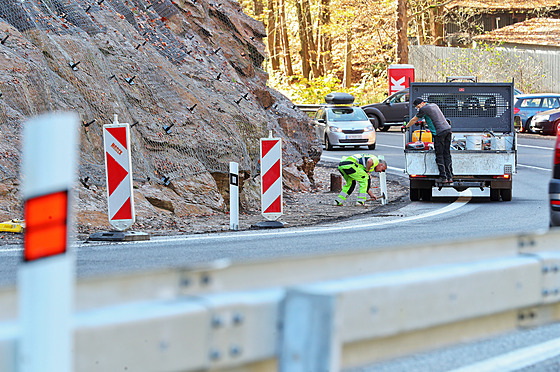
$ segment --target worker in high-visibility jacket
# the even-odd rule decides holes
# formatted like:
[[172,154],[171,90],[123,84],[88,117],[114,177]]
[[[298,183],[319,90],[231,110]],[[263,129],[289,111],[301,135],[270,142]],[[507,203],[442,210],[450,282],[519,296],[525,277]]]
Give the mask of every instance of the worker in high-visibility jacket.
[[338,170],[342,175],[346,183],[337,198],[334,200],[333,205],[342,205],[346,199],[354,190],[357,182],[359,185],[359,193],[357,199],[356,205],[365,205],[368,193],[373,200],[377,199],[371,188],[370,172],[381,172],[387,170],[387,163],[383,160],[378,159],[376,156],[368,154],[356,154],[342,159],[338,166]]

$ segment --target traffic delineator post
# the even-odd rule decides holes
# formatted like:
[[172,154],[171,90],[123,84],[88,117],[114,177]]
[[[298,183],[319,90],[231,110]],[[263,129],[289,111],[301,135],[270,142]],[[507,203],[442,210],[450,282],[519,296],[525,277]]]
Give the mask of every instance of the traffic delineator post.
[[230,167],[229,180],[230,206],[230,229],[235,231],[239,230],[239,171],[239,167],[238,163],[234,162],[230,162],[229,167]]
[[[386,177],[386,173],[386,171],[379,172],[380,187],[381,197],[381,204],[384,205],[388,204],[387,189]],[[380,160],[384,160],[384,156],[379,154],[378,159]]]
[[69,250],[69,234],[71,218],[71,196],[76,174],[78,133],[77,129],[79,121],[77,115],[65,113],[45,115],[25,123],[23,136],[22,191],[24,202],[25,220],[27,224],[24,237],[23,263],[18,270],[18,280],[21,338],[18,343],[17,358],[17,371],[24,372],[48,371],[69,372],[73,370],[72,348],[73,343],[71,317],[73,309],[75,274],[75,257]]
[[282,223],[277,221],[283,214],[282,166],[282,142],[281,138],[273,138],[271,131],[269,138],[260,138],[260,153],[261,175],[261,214],[269,221],[255,224],[258,227],[283,227]]
[[106,172],[108,211],[109,222],[116,230],[123,231],[131,227],[135,220],[134,201],[132,179],[132,171],[130,145],[130,127],[128,123],[119,123],[116,116],[114,123],[103,126],[103,134]]
[[103,133],[106,177],[107,193],[108,215],[109,222],[116,231],[102,232],[97,232],[89,236],[87,241],[129,241],[150,240],[150,235],[146,233],[134,231],[124,231],[131,227],[135,221],[135,216],[130,137],[130,125],[127,123],[119,123],[117,115],[115,115],[113,124],[107,124],[103,126]]

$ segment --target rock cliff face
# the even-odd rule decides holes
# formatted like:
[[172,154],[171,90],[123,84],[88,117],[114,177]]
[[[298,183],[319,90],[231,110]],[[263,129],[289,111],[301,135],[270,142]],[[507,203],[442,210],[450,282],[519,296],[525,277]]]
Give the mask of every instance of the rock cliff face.
[[4,0],[0,5],[0,113],[0,196],[0,219],[21,218],[21,206],[17,191],[22,126],[28,118],[49,111],[76,111],[82,118],[78,222],[100,227],[106,221],[106,203],[102,125],[113,122],[115,113],[120,121],[131,123],[133,173],[138,218],[148,219],[170,214],[179,217],[227,210],[228,174],[230,160],[238,162],[244,180],[241,194],[242,208],[251,209],[258,206],[259,138],[268,136],[269,132],[284,139],[283,154],[285,188],[308,188],[321,150],[307,116],[295,108],[287,98],[266,86],[267,74],[263,69],[265,29],[261,23],[245,15],[237,2],[228,0],[150,0],[32,0],[28,1]]

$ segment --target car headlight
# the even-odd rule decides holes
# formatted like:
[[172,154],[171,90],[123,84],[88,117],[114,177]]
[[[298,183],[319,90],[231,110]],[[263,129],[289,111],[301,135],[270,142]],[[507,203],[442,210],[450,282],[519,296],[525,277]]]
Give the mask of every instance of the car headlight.
[[330,131],[333,132],[342,132],[342,129],[338,127],[331,126],[330,128],[329,126]]
[[371,125],[369,126],[368,126],[364,128],[364,132],[369,132],[374,130],[373,126]]

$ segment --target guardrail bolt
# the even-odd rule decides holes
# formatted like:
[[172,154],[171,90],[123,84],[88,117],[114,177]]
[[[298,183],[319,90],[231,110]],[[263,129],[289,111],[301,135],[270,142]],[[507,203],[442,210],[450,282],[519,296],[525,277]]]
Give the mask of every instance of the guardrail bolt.
[[534,319],[536,317],[536,313],[534,311],[530,311],[529,313],[529,317],[532,319]]
[[219,350],[214,349],[210,351],[210,359],[216,361],[214,360],[219,360],[221,356],[221,354]]
[[240,313],[235,313],[233,316],[233,322],[235,325],[239,325],[243,323],[244,319],[243,315]]
[[559,269],[560,268],[556,265],[555,264],[552,268],[552,270],[554,273],[558,273]]
[[69,65],[72,69],[72,70],[76,71],[77,69],[78,64],[80,64],[80,61],[73,63],[69,63]]
[[203,274],[201,277],[201,283],[204,285],[209,285],[211,281],[211,279],[209,275],[207,274]]
[[549,295],[550,292],[546,289],[544,289],[542,293],[545,297]]
[[219,328],[223,326],[224,324],[223,319],[216,315],[212,318],[212,326],[215,328]]
[[549,268],[546,266],[544,266],[542,271],[543,271],[544,274],[547,274],[549,272]]
[[522,312],[521,311],[518,315],[518,319],[521,321],[523,321],[525,317],[525,314]]
[[239,356],[242,352],[242,348],[236,345],[232,345],[230,349],[230,355],[233,357]]

